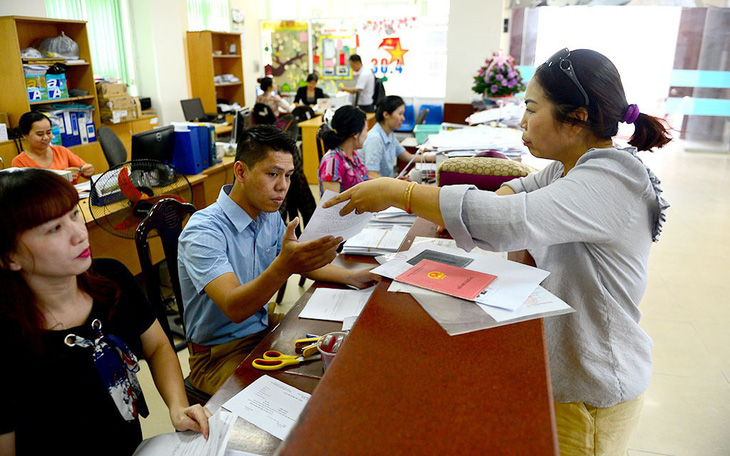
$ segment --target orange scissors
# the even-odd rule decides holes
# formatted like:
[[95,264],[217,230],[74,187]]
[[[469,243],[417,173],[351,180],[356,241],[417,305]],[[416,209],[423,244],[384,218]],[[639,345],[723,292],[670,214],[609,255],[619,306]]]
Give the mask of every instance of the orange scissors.
[[252,362],[252,366],[257,369],[270,371],[282,369],[283,368],[289,366],[297,365],[304,362],[312,361],[321,359],[321,355],[317,354],[309,356],[285,355],[278,351],[274,350],[268,350],[263,354],[263,358],[257,358]]

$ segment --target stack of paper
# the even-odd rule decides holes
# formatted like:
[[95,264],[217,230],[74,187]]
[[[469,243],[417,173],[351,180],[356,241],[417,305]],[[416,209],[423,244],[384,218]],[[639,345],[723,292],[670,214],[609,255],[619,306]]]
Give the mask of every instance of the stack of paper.
[[470,152],[475,153],[479,151],[490,150],[499,151],[509,157],[522,155],[525,151],[522,139],[522,132],[516,129],[480,126],[465,128],[459,130],[443,131],[436,135],[430,135],[428,142],[428,146],[439,151],[447,152],[450,157],[458,154],[462,156]]
[[369,225],[358,234],[346,241],[343,247],[342,253],[370,256],[376,256],[396,252],[404,240],[410,229],[410,225],[394,224],[381,224],[377,227]]

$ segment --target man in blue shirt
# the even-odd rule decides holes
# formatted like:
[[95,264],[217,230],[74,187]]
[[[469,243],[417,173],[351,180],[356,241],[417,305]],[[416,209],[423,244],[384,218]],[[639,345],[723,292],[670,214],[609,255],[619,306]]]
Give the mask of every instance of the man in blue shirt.
[[373,283],[374,277],[366,270],[347,270],[328,264],[336,257],[336,249],[343,238],[330,236],[308,242],[298,242],[294,233],[298,218],[285,227],[278,210],[286,195],[294,169],[293,158],[296,148],[294,140],[274,126],[262,125],[247,129],[239,143],[233,170],[235,184],[223,186],[216,203],[193,214],[180,237],[178,247],[180,284],[185,308],[184,320],[190,353],[191,382],[198,389],[213,394],[262,338],[262,333],[268,326],[266,304],[292,274],[303,274],[311,279],[337,282],[363,288]]

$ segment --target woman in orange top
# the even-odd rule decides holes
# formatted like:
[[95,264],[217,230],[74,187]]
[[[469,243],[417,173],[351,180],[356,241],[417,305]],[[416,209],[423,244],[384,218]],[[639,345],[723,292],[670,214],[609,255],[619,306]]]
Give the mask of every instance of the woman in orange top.
[[94,166],[87,163],[67,148],[50,144],[53,137],[51,130],[51,123],[47,116],[39,112],[30,111],[20,117],[19,125],[24,138],[31,147],[12,159],[12,167],[30,167],[60,170],[69,170],[72,174],[74,184],[80,176],[87,178],[94,174]]

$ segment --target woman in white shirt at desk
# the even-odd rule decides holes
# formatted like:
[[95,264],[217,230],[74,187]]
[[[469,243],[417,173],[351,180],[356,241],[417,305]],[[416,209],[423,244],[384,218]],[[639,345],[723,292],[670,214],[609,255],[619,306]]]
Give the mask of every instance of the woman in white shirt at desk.
[[[376,123],[369,132],[362,150],[363,159],[368,170],[370,179],[382,177],[395,177],[396,158],[405,163],[410,162],[414,155],[406,151],[396,138],[394,132],[400,128],[405,119],[405,104],[402,98],[398,96],[387,96],[378,104],[376,112]],[[427,162],[435,162],[435,155],[431,153],[425,153],[417,159]]]
[[262,103],[268,105],[276,116],[278,118],[283,113],[289,113],[294,108],[277,93],[277,87],[273,81],[273,79],[269,77],[262,78],[259,78],[260,88],[264,93],[256,97],[256,103]]
[[[671,141],[666,125],[627,101],[618,71],[606,57],[594,51],[562,49],[538,68],[526,91],[526,112],[521,122],[524,142],[534,156],[554,160],[543,171],[507,182],[495,194],[464,185],[438,188],[384,178],[362,183],[330,200],[325,207],[349,200],[342,212],[378,211],[394,205],[446,227],[459,246],[468,250],[476,246],[493,251],[520,251],[510,256],[551,272],[541,285],[571,305],[577,312],[544,319],[554,398],[559,443],[562,455],[623,455],[638,421],[652,369],[652,341],[639,325],[641,314],[638,307],[647,287],[649,249],[659,235],[668,205],[661,195],[658,178],[640,161],[636,150],[649,151]],[[611,138],[617,134],[619,121],[636,126],[628,147],[615,146]]]

